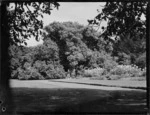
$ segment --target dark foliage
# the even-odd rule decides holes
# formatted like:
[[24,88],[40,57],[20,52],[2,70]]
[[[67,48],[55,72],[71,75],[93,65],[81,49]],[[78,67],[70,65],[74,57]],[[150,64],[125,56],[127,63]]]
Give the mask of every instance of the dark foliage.
[[[102,27],[102,34],[99,35],[106,40],[104,41],[110,41],[106,43],[108,43],[112,44],[113,48],[113,50],[112,55],[118,58],[117,61],[120,64],[126,64],[124,65],[131,64],[135,64],[142,68],[144,68],[146,64],[146,54],[145,56],[146,48],[146,20],[142,19],[143,18],[147,19],[146,18],[146,12],[148,4],[148,2],[146,1],[141,1],[137,2],[106,2],[106,3],[101,12],[98,9],[98,15],[92,20],[88,20],[90,25],[95,25],[100,26],[101,22],[105,21],[106,23],[107,21],[107,25],[104,29],[104,27]],[[113,35],[114,36],[114,40],[110,39]]]
[[106,28],[103,27],[104,31],[105,30],[103,34],[107,39],[109,37],[107,36],[117,35],[115,36],[125,35],[126,33],[130,33],[132,37],[133,36],[134,36],[136,32],[140,32],[142,36],[143,35],[146,33],[146,21],[141,20],[141,16],[144,15],[146,18],[146,10],[148,3],[147,1],[142,1],[138,2],[107,2],[103,9],[102,8],[102,12],[99,12],[99,13],[95,18],[94,20],[89,20],[89,22],[90,24],[99,25],[101,21],[107,21],[107,25],[108,24]]

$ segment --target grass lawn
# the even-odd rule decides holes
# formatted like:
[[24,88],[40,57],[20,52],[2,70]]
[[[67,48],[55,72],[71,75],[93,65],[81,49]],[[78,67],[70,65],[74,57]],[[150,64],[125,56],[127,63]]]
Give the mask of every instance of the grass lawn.
[[70,113],[86,112],[91,113],[89,112],[96,113],[132,113],[142,113],[147,111],[146,100],[147,99],[146,94],[146,90],[136,89],[135,91],[134,89],[118,88],[98,86],[79,84],[74,83],[54,82],[50,80],[32,80],[28,81],[28,80],[23,81],[17,80],[10,80],[11,87],[13,95],[13,99],[16,110],[17,113],[24,114],[26,113],[27,115],[30,113],[34,114],[39,113],[37,114],[48,113],[61,113],[72,112]]
[[65,112],[97,112],[108,113],[112,112],[119,113],[135,113],[146,112],[146,92],[140,91],[109,91],[93,89],[84,89],[58,88],[51,89],[29,88],[12,88],[14,104],[15,104],[17,113],[45,113],[56,112],[60,113]]
[[146,81],[139,81],[123,80],[92,80],[89,78],[84,78],[82,79],[60,79],[48,80],[50,81],[59,82],[70,83],[85,84],[93,85],[102,86],[107,86],[120,87],[129,88],[142,89],[146,89]]

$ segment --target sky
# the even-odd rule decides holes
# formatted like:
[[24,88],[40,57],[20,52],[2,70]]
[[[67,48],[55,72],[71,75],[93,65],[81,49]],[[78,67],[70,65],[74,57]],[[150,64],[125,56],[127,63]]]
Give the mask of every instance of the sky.
[[[88,25],[88,21],[86,20],[90,19],[94,19],[94,17],[98,14],[97,9],[101,10],[103,8],[101,7],[105,5],[105,3],[103,2],[85,2],[87,3],[79,2],[63,2],[58,3],[60,4],[58,11],[56,8],[51,11],[51,15],[44,15],[43,21],[44,25],[45,26],[55,21],[62,22],[70,21],[74,22],[78,22],[80,24],[84,25]],[[34,38],[31,38],[28,42],[27,40],[28,46],[36,46],[34,45],[42,44],[43,41],[41,39],[38,43]],[[103,23],[102,26],[104,26],[107,24]]]
[[100,7],[100,5],[104,5],[104,3],[96,2],[85,2],[87,3],[79,2],[69,2],[71,3],[65,2],[67,3],[63,2],[64,3],[60,2],[60,6],[58,10],[56,9],[52,10],[51,15],[43,15],[45,16],[43,22],[44,20],[44,26],[47,25],[52,22],[55,21],[63,22],[68,21],[74,21],[72,22],[76,21],[80,23],[81,24],[86,25],[88,24],[87,20],[90,19],[92,19],[98,14],[97,9],[101,8]]

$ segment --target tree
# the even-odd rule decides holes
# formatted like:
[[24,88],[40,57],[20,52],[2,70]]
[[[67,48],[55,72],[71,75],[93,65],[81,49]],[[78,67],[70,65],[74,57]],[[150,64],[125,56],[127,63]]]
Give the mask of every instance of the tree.
[[[84,44],[83,39],[83,31],[85,28],[85,27],[75,22],[66,22],[62,23],[56,22],[54,22],[49,25],[45,27],[45,31],[46,30],[48,34],[47,36],[49,37],[45,37],[44,41],[47,41],[47,39],[51,39],[56,42],[59,48],[59,57],[61,65],[63,65],[66,72],[67,71],[69,70],[73,76],[74,71],[81,65],[87,66],[88,65],[88,61],[87,61],[90,54],[90,49],[87,47],[86,42]],[[89,36],[92,36],[92,32],[90,32],[91,35]],[[84,39],[86,39],[85,36]]]
[[110,52],[112,46],[111,45],[106,43],[105,39],[102,39],[102,37],[99,37],[99,33],[95,30],[92,28],[83,26],[75,22],[66,22],[62,23],[56,22],[54,22],[45,27],[46,33],[47,31],[47,35],[44,39],[44,42],[48,41],[50,39],[55,42],[56,42],[57,45],[59,50],[59,57],[61,65],[63,65],[65,70],[66,71],[70,71],[72,75],[76,73],[79,69],[80,68],[84,68],[88,67],[89,68],[93,68],[97,66],[92,65],[94,64],[96,65],[97,62],[92,62],[90,61],[95,60],[93,56],[91,55],[93,55],[95,51],[100,52]]
[[[146,19],[147,15],[146,17],[147,6],[150,4],[146,1],[142,1],[140,2],[107,2],[102,10],[93,20],[89,20],[89,24],[100,26],[101,22],[103,21],[107,21],[107,25],[106,28],[102,27],[103,33],[99,36],[101,36],[105,39],[108,40],[108,43],[111,43],[113,47],[113,56],[117,56],[118,58],[117,62],[118,61],[121,64],[133,64],[142,65],[140,63],[144,62],[146,61],[139,62],[139,63],[137,61],[145,59],[142,55],[142,59],[140,57],[141,53],[143,55],[143,53],[146,52],[146,20],[144,20],[143,17]],[[115,36],[114,40],[110,39],[113,36]],[[138,60],[135,59],[139,56]]]
[[[116,41],[114,45],[114,49],[112,54],[113,56],[117,56],[118,58],[117,62],[119,62],[121,64],[136,64],[136,59],[140,57],[139,56],[143,54],[144,53],[146,53],[146,37],[145,35],[141,36],[140,37],[140,33],[136,33],[136,35],[132,37],[131,38],[130,34],[126,34],[125,36],[122,36],[121,40]],[[144,63],[143,65],[145,65]]]
[[47,40],[46,39],[42,45],[40,45],[32,47],[27,47],[12,45],[9,48],[9,53],[11,57],[10,62],[11,78],[23,80],[40,79],[48,79],[59,78],[63,78],[65,77],[65,73],[63,68],[64,67],[60,65],[59,52],[59,50],[57,44],[49,38]]
[[94,29],[87,27],[89,28],[85,28],[83,31],[83,41],[87,44],[88,48],[92,49],[90,50],[94,50],[98,49],[97,46],[99,37],[98,39],[98,34]]
[[[25,39],[27,39],[32,35],[34,35],[37,39],[38,41],[38,36],[41,32],[40,33],[39,29],[42,28],[43,24],[39,19],[38,17],[40,16],[43,17],[42,13],[50,14],[50,12],[53,8],[53,6],[58,8],[59,4],[56,2],[23,2],[17,1],[13,3],[14,5],[14,6],[13,10],[9,10],[8,7],[10,3],[8,2],[3,1],[0,6],[1,20],[1,44],[1,63],[2,61],[1,68],[1,79],[0,83],[1,87],[3,90],[3,92],[7,91],[5,95],[6,95],[5,98],[6,102],[3,102],[8,106],[6,111],[12,113],[13,109],[13,105],[11,102],[12,101],[11,97],[11,92],[9,86],[10,71],[10,67],[8,51],[9,44],[19,44],[23,43],[26,45]],[[9,105],[7,105],[11,103],[12,106]],[[32,6],[32,10],[31,12],[31,8]]]
[[106,41],[108,40],[104,39],[101,35],[100,37],[100,32],[98,32],[94,29],[90,27],[86,27],[85,29],[84,27],[82,34],[83,38],[82,41],[86,44],[88,48],[94,51],[95,50],[100,51],[98,52],[105,51],[109,53],[112,52],[113,49],[112,44],[112,43]]
[[93,19],[95,20],[89,20],[89,24],[99,25],[97,26],[99,26],[102,21],[107,21],[107,26],[106,28],[102,27],[102,29],[105,31],[100,35],[102,35],[106,38],[111,38],[109,37],[115,35],[117,39],[117,36],[125,35],[126,33],[130,33],[132,37],[133,36],[134,36],[136,32],[140,32],[142,35],[146,34],[146,23],[145,19],[144,22],[141,18],[142,14],[145,18],[146,16],[146,11],[148,3],[147,1],[143,1],[141,2],[107,2],[103,9],[102,8],[102,12],[98,12],[100,13]]
[[[3,15],[7,21],[7,22],[4,19],[3,25],[4,27],[10,35],[11,39],[10,38],[10,42],[15,44],[16,43],[25,43],[26,46],[25,40],[28,39],[32,35],[36,37],[36,40],[40,39],[38,38],[39,34],[41,34],[43,33],[39,30],[43,28],[43,23],[41,19],[42,17],[43,19],[43,14],[51,14],[51,10],[55,7],[58,9],[59,4],[56,2],[20,2],[8,3],[2,2],[2,6],[5,7],[6,12],[5,15]],[[11,8],[8,7],[11,6]],[[5,21],[6,23],[4,23]]]

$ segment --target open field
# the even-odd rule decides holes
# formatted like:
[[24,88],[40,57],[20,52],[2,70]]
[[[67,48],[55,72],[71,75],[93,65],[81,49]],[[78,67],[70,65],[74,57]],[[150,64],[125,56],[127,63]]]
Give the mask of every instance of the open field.
[[63,79],[49,80],[52,81],[59,82],[70,83],[85,84],[90,85],[103,86],[116,87],[129,88],[142,89],[146,89],[146,81],[139,81],[123,80],[92,80],[88,78],[83,78],[79,79]]
[[[32,87],[37,88],[51,88],[55,87],[54,88],[58,87],[57,84],[58,82],[59,86],[61,85],[68,88],[70,87],[71,88],[77,87],[80,88],[80,86],[84,86],[81,88],[86,88],[86,85],[89,89],[90,88],[94,86],[96,86],[93,88],[97,88],[95,87],[98,86],[98,88],[102,88],[99,86],[106,86],[110,88],[105,88],[109,90],[112,88],[113,90],[115,86],[117,88],[115,88],[116,90],[121,88],[122,91],[124,89],[122,88],[131,89],[146,89],[146,81],[137,81],[121,80],[91,80],[88,78],[82,78],[80,79],[59,79],[43,80],[10,80],[10,85],[13,87],[26,87],[31,88],[29,87],[34,88]],[[48,87],[48,85],[51,85],[51,87]],[[71,83],[71,85],[67,84],[70,83]],[[40,83],[41,85],[38,84]],[[104,88],[106,87],[101,87]],[[91,87],[88,87],[89,86]]]
[[65,112],[92,112],[112,113],[110,112],[121,113],[134,113],[145,112],[147,111],[146,102],[146,90],[123,88],[112,87],[96,86],[80,84],[71,83],[53,82],[47,80],[45,81],[41,80],[41,81],[32,80],[34,81],[27,81],[11,80],[10,84],[12,88],[13,96],[14,103],[16,107],[16,112],[21,114],[22,113],[47,113],[56,112],[60,113]]

